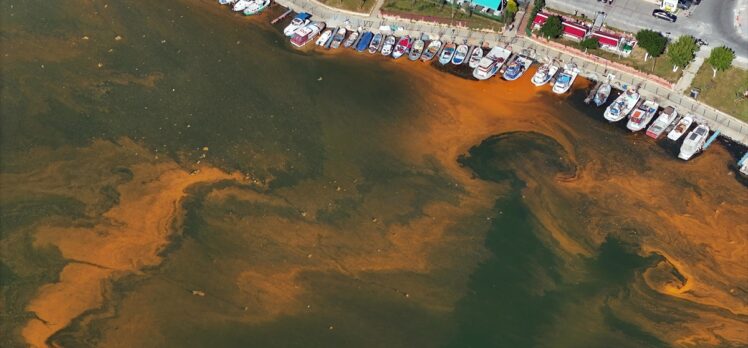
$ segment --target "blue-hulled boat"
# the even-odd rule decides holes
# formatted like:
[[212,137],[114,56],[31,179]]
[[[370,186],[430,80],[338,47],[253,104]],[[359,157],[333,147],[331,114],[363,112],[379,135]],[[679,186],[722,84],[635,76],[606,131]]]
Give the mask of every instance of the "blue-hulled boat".
[[374,35],[370,32],[368,31],[363,33],[356,47],[357,52],[362,52],[368,48],[369,44],[372,39]]

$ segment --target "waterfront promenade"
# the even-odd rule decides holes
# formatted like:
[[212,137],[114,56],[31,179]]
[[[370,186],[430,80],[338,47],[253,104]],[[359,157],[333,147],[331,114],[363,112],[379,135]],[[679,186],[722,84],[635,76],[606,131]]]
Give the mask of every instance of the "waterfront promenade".
[[525,12],[518,13],[515,30],[500,32],[485,30],[474,30],[464,27],[452,26],[447,23],[435,23],[416,21],[383,15],[379,10],[382,1],[379,2],[369,14],[346,11],[330,7],[313,0],[277,0],[276,2],[297,12],[307,12],[313,14],[317,20],[325,21],[329,26],[347,26],[354,29],[359,28],[378,30],[386,27],[394,34],[415,36],[428,35],[430,39],[448,40],[473,44],[487,43],[506,47],[516,52],[525,49],[534,52],[534,58],[540,61],[547,61],[551,59],[564,63],[575,63],[580,69],[580,75],[595,80],[611,78],[611,84],[620,89],[636,85],[644,98],[656,100],[660,105],[676,107],[680,113],[691,113],[715,131],[720,131],[722,135],[742,144],[748,145],[748,124],[734,117],[682,94],[683,83],[673,84],[654,76],[645,74],[627,66],[611,62],[591,54],[587,54],[560,44],[533,37],[520,35],[524,29],[524,23],[530,18],[525,18]]

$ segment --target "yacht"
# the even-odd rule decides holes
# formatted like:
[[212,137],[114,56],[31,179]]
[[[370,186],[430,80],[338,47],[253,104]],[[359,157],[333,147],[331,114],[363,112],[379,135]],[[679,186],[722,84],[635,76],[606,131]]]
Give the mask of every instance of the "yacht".
[[640,96],[637,91],[631,89],[624,92],[610,105],[606,109],[604,113],[605,119],[611,122],[617,122],[623,119],[631,112],[638,102],[640,98]]
[[480,61],[477,67],[473,71],[473,76],[479,80],[485,80],[495,75],[511,54],[511,51],[501,47],[496,46],[491,49]]
[[541,65],[538,69],[534,75],[531,80],[535,86],[542,86],[549,82],[555,75],[559,69],[559,67],[552,63]]
[[692,124],[694,120],[693,115],[687,114],[689,115],[684,116],[668,134],[668,139],[676,141],[684,134],[685,134]]
[[559,76],[556,80],[553,86],[552,91],[557,94],[561,94],[565,93],[570,90],[571,87],[579,72],[578,68],[573,64],[567,64]]
[[387,56],[391,55],[394,49],[396,42],[397,41],[395,37],[391,35],[387,36],[384,42],[381,52],[382,55]]
[[657,118],[647,130],[646,134],[654,139],[658,139],[665,131],[666,128],[672,124],[675,120],[678,114],[676,110],[671,106],[669,106],[663,110]]
[[512,81],[516,80],[523,75],[526,70],[530,67],[532,63],[531,59],[523,55],[520,55],[509,64],[508,64],[502,76],[505,80]]
[[679,158],[685,160],[689,160],[692,156],[701,151],[709,133],[709,127],[703,124],[698,126],[687,135],[680,149]]
[[312,22],[306,26],[298,29],[294,34],[290,41],[294,46],[298,47],[302,47],[315,38],[326,26],[324,22]]
[[659,105],[657,102],[649,100],[645,101],[630,114],[629,120],[627,124],[627,128],[633,132],[639,131],[645,128],[652,119],[657,112]]
[[468,66],[473,69],[477,67],[484,54],[483,50],[484,49],[479,46],[474,46],[474,47],[470,55],[468,62]]
[[283,33],[288,37],[292,36],[296,30],[309,24],[311,15],[307,13],[303,12],[298,14],[292,19],[291,23],[284,28]]

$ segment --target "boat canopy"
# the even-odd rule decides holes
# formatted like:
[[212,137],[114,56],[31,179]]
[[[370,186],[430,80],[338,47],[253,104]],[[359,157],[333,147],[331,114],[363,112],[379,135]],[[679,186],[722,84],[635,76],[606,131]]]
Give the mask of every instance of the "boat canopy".
[[311,14],[304,12],[300,12],[302,13],[298,13],[295,18],[299,18],[303,20],[305,20],[311,18]]

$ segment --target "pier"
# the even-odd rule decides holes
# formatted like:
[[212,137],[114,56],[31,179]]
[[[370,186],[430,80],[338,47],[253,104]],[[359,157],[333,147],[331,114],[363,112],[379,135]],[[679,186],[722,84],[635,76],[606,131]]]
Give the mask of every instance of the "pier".
[[276,24],[278,22],[282,20],[287,16],[293,12],[293,10],[289,8],[289,9],[279,16],[271,21],[270,23],[272,24]]

